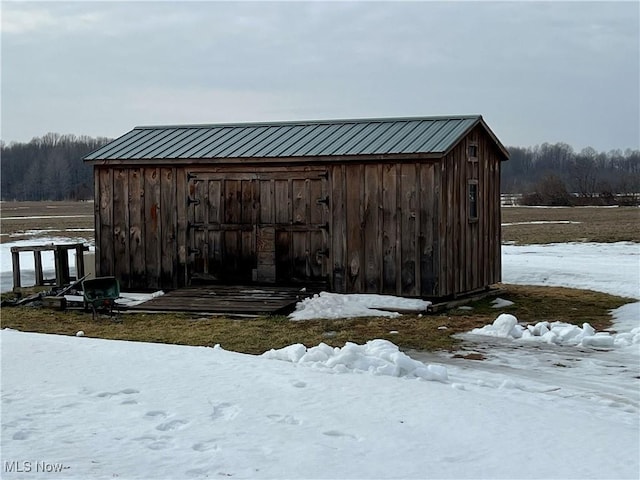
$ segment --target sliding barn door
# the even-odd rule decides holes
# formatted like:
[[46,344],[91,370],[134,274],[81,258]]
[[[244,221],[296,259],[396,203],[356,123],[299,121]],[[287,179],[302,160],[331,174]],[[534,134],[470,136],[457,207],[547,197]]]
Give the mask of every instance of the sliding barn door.
[[192,172],[188,174],[188,269],[190,281],[208,281],[230,283],[302,283],[323,280],[327,275],[329,201],[326,170],[300,171],[284,170],[260,173],[228,172]]

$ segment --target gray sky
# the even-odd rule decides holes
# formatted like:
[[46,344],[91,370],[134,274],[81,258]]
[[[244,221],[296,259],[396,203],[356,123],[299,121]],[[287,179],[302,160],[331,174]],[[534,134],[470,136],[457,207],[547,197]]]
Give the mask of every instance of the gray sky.
[[636,2],[260,2],[2,2],[2,100],[1,137],[6,142],[23,141],[52,132],[117,137],[137,125],[465,114],[481,114],[505,145],[526,146],[564,141],[578,150],[590,145],[598,150],[640,148],[640,4]]

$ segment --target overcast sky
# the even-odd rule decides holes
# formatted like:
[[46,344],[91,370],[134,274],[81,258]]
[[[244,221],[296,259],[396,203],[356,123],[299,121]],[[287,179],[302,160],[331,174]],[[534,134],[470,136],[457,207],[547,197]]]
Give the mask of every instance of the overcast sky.
[[2,2],[2,100],[1,137],[5,142],[24,141],[51,132],[116,137],[138,125],[469,114],[481,114],[506,146],[527,146],[564,141],[578,150],[590,145],[599,150],[640,148],[640,4],[636,2],[272,2]]

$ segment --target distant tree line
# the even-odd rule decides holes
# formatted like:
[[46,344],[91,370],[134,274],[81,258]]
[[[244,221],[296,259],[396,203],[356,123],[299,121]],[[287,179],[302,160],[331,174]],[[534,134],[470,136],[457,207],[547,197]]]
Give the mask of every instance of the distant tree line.
[[589,146],[576,153],[572,147],[565,143],[545,144],[533,147],[509,147],[510,159],[502,164],[502,177],[501,188],[503,193],[522,194],[522,204],[543,205],[620,204],[637,202],[640,191],[640,150],[612,150],[608,152],[599,152]]
[[[589,146],[577,153],[566,143],[544,144],[532,147],[509,147],[510,160],[502,164],[502,193],[520,194],[523,203],[555,205],[564,205],[594,203],[620,203],[640,192],[640,150],[598,152]],[[106,143],[111,139],[49,133],[26,143],[1,143],[0,191],[2,200],[84,200],[93,198],[93,183],[92,166],[84,164],[82,157]]]
[[0,191],[2,200],[84,200],[93,198],[93,175],[92,166],[84,164],[82,157],[108,142],[108,138],[94,138],[86,136],[64,135],[49,133],[41,137],[34,138],[28,143],[13,142],[9,144],[1,143]]

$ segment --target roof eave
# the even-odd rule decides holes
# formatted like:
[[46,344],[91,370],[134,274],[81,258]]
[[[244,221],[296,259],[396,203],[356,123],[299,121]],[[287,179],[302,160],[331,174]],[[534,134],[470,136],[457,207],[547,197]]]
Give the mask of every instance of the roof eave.
[[430,152],[428,153],[377,154],[310,156],[276,157],[239,157],[171,158],[156,159],[152,158],[104,159],[96,159],[84,160],[89,164],[98,166],[117,165],[155,165],[159,163],[169,163],[175,165],[192,165],[205,164],[209,165],[240,164],[253,164],[257,165],[276,164],[307,163],[375,162],[433,161],[437,161],[444,156],[444,152]]

